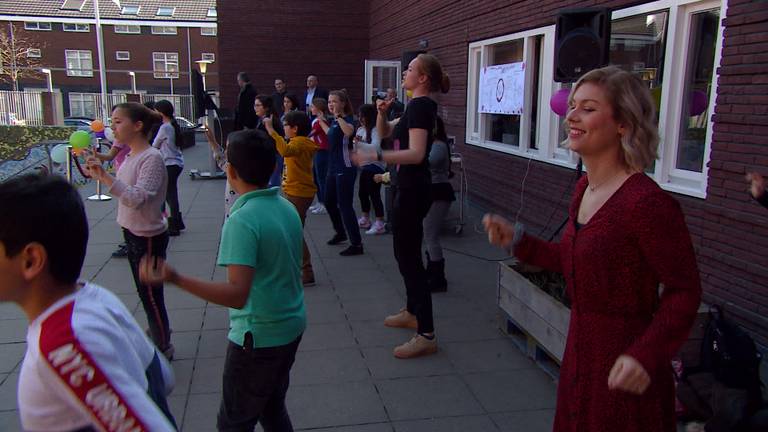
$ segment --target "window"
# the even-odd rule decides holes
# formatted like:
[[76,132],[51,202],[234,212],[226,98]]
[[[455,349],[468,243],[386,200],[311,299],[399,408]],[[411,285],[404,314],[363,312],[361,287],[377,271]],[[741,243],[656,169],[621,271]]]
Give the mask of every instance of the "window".
[[138,15],[140,10],[140,6],[134,6],[136,5],[130,6],[126,5],[122,7],[121,12],[122,15]]
[[28,50],[27,48],[26,56],[29,58],[40,58],[42,57],[40,49],[29,48]]
[[62,5],[60,9],[63,10],[73,10],[80,11],[82,8],[85,2],[85,0],[65,0]]
[[69,97],[70,117],[80,117],[97,118],[97,95],[89,93],[69,93]]
[[90,28],[89,24],[67,23],[63,23],[63,31],[68,32],[89,32]]
[[202,52],[201,57],[202,60],[206,60],[211,62],[215,62],[215,54],[213,53],[203,53]]
[[215,27],[202,27],[200,30],[202,36],[216,36],[217,34],[217,28]]
[[140,34],[141,32],[141,26],[137,25],[115,25],[114,28],[114,32],[120,34]]
[[50,31],[52,30],[51,23],[49,22],[25,22],[24,25],[25,30],[46,31]]
[[177,28],[173,26],[152,26],[151,29],[152,34],[159,35],[176,35],[177,33]]
[[128,51],[116,51],[116,60],[121,61],[129,61],[130,59],[130,52]]
[[65,53],[67,76],[93,77],[93,68],[91,51],[87,50],[66,50]]
[[179,58],[178,53],[162,52],[155,52],[153,55],[153,69],[155,78],[179,78]]
[[174,15],[175,11],[175,7],[168,7],[162,6],[158,8],[156,15],[159,16],[167,17],[171,17]]
[[213,18],[217,17],[217,9],[215,8],[209,8],[207,12],[207,17],[213,17]]

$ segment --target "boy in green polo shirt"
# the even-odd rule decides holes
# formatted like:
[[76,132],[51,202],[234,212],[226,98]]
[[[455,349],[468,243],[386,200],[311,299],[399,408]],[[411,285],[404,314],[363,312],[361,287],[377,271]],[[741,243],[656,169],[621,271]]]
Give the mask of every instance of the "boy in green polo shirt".
[[267,188],[275,163],[275,148],[263,132],[256,130],[246,130],[229,134],[226,171],[230,185],[241,195],[234,204],[223,228],[217,265],[227,267],[227,282],[211,282],[180,275],[167,264],[148,259],[142,260],[140,275],[145,282],[167,281],[210,302],[230,307],[229,343],[224,368],[223,395],[217,421],[218,431],[252,431],[259,422],[265,431],[293,431],[285,405],[285,398],[289,383],[289,375],[306,322],[301,275],[302,257],[302,225],[295,207],[278,194],[279,188]]

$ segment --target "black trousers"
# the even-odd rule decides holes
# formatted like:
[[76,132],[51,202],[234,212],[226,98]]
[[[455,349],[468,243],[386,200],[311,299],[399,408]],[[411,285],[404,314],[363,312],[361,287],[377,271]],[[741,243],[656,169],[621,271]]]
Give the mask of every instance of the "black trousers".
[[178,186],[177,188],[178,179],[183,169],[183,167],[176,165],[167,165],[166,167],[168,179],[168,183],[166,193],[166,201],[170,209],[170,217],[173,218],[174,223],[178,224],[181,220],[180,206],[178,196]]
[[384,173],[381,170],[377,171],[363,169],[360,174],[360,179],[359,183],[358,196],[361,206],[362,213],[370,213],[371,207],[372,205],[376,216],[383,219],[384,215],[384,209],[381,194],[381,184],[374,181],[374,175]]
[[395,192],[392,215],[392,223],[394,254],[406,287],[407,299],[407,310],[416,316],[418,323],[418,333],[430,333],[434,331],[431,294],[430,290],[427,284],[427,275],[422,258],[423,221],[428,212],[431,205],[431,196],[429,187],[403,188],[397,187]]
[[264,348],[253,348],[252,334],[247,332],[243,346],[230,342],[227,349],[223,375],[223,394],[217,421],[217,429],[222,432],[253,432],[256,424],[260,423],[265,432],[294,432],[285,404],[285,399],[289,384],[290,370],[294,362],[297,349],[301,340],[301,335],[288,345]]
[[168,315],[164,301],[164,290],[163,285],[149,286],[142,283],[139,277],[139,264],[142,257],[148,253],[150,241],[151,242],[152,256],[165,259],[169,238],[168,233],[164,232],[154,237],[144,237],[135,235],[126,229],[122,229],[127,247],[128,259],[134,280],[142,305],[147,317],[150,333],[154,343],[161,351],[166,349],[170,342],[170,331]]

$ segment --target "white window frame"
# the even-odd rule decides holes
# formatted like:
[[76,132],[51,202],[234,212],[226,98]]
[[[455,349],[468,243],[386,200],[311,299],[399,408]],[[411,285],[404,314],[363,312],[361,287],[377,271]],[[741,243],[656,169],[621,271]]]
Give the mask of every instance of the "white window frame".
[[211,8],[208,8],[207,14],[206,16],[210,18],[216,18],[217,16],[217,8],[213,7],[209,7]]
[[[65,60],[66,70],[67,76],[78,77],[93,77],[93,61],[92,52],[89,50],[65,50]],[[71,54],[77,56],[77,61],[80,67],[76,69],[69,69],[69,60]],[[84,68],[82,64],[84,60],[84,53],[87,53],[88,60],[90,61],[90,68]]]
[[[153,72],[154,78],[159,79],[167,79],[171,78],[175,79],[179,78],[179,54],[175,52],[153,52],[152,55]],[[163,56],[162,60],[165,68],[161,70],[156,68],[155,67],[155,62],[160,61],[159,56]],[[170,64],[176,64],[176,71],[169,71],[168,66]],[[167,59],[172,55],[176,55],[176,61],[174,62]]]
[[217,28],[215,27],[202,27],[201,26],[200,31],[201,36],[217,36]]
[[41,58],[42,56],[41,49],[37,48],[28,48],[26,53],[26,57],[29,58]]
[[24,29],[32,31],[52,31],[52,23],[48,22],[24,22]]
[[216,62],[215,61],[215,53],[201,53],[201,60],[206,60],[211,62],[212,63]]
[[[74,23],[62,23],[62,30],[65,32],[81,32],[83,33],[90,32],[90,25],[88,24]],[[68,30],[67,26],[72,26]]]
[[123,15],[139,15],[141,8],[140,6],[136,5],[122,5],[120,14]]
[[130,56],[130,51],[116,51],[115,53],[115,57],[116,61],[130,61],[131,57]]
[[173,26],[151,26],[151,33],[154,35],[177,35],[178,33],[177,27]]
[[176,8],[171,6],[161,6],[157,8],[156,16],[161,17],[173,17]]
[[114,33],[119,34],[141,34],[141,25],[125,24],[114,24]]
[[[70,92],[68,95],[70,114],[71,117],[89,117],[91,113],[86,112],[85,107],[86,103],[92,102],[94,107],[94,115],[98,114],[99,107],[98,104],[98,99],[96,95],[91,93],[82,93]],[[77,110],[75,108],[76,104],[80,104]]]
[[[624,9],[613,11],[612,20],[664,10],[668,12],[667,44],[664,58],[665,75],[662,85],[662,96],[660,105],[659,128],[660,135],[659,158],[651,175],[664,190],[705,199],[706,195],[713,128],[712,116],[716,107],[718,71],[722,57],[723,30],[722,21],[726,16],[726,0],[661,0]],[[524,61],[529,64],[533,61],[533,51],[529,46],[529,38],[544,34],[544,46],[541,56],[540,77],[553,77],[554,26],[550,26],[470,43],[468,48],[466,139],[467,144],[567,167],[576,167],[577,155],[560,146],[558,134],[560,123],[564,120],[549,109],[549,99],[562,85],[553,81],[540,79],[536,139],[538,149],[529,148],[529,134],[520,134],[519,146],[516,146],[485,140],[488,116],[477,112],[477,101],[480,68],[489,64],[492,45],[524,38]],[[680,124],[680,114],[688,53],[688,37],[691,14],[720,7],[720,24],[715,51],[711,93],[708,107],[709,121],[706,134],[702,173],[676,169]],[[530,114],[524,110],[521,120],[521,131],[530,128]],[[530,106],[529,70],[526,74],[526,100],[524,106]]]

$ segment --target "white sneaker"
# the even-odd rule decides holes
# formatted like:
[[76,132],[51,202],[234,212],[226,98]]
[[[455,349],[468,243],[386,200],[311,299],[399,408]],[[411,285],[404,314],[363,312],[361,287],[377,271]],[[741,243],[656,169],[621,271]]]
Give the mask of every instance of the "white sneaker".
[[368,229],[365,233],[368,235],[379,235],[384,234],[386,233],[386,229],[385,225],[382,221],[376,220],[372,225],[370,229]]
[[319,215],[326,214],[327,212],[325,206],[322,204],[318,204],[315,209],[311,211],[312,214]]
[[360,228],[365,229],[369,229],[371,226],[371,222],[369,218],[364,216],[361,216],[358,220],[359,229]]
[[308,211],[313,212],[315,211],[319,204],[318,202],[318,204],[314,204],[309,207],[308,210]]

